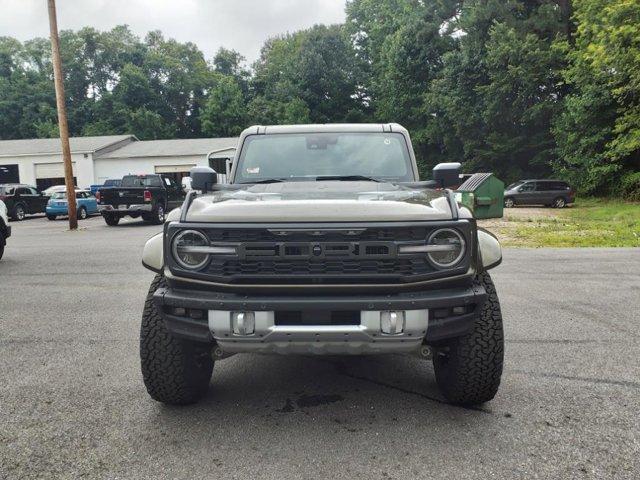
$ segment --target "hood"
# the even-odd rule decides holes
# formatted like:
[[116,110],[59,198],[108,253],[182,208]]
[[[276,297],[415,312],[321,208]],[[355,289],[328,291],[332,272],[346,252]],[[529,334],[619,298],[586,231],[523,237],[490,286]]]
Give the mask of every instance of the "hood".
[[186,219],[192,222],[322,222],[448,220],[452,218],[452,212],[445,193],[434,190],[415,190],[394,184],[365,181],[325,181],[321,182],[288,182],[252,185],[244,189],[212,192],[194,199],[189,209]]

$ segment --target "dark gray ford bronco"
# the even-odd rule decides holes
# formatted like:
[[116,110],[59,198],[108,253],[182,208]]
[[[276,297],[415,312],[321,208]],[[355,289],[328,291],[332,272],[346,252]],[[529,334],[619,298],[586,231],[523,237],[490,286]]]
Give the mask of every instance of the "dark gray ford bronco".
[[478,227],[470,211],[457,203],[448,186],[459,184],[459,164],[440,164],[434,170],[434,180],[420,182],[409,133],[398,124],[255,126],[242,132],[227,185],[217,184],[214,170],[198,166],[192,173],[192,189],[181,208],[169,213],[162,233],[149,240],[143,252],[143,264],[157,274],[151,285],[143,313],[140,344],[143,379],[152,398],[171,405],[197,402],[207,391],[215,361],[240,352],[292,354],[416,354],[433,361],[437,383],[448,401],[464,406],[492,400],[499,387],[503,361],[503,331],[499,301],[488,270],[501,262],[501,248],[495,237]]

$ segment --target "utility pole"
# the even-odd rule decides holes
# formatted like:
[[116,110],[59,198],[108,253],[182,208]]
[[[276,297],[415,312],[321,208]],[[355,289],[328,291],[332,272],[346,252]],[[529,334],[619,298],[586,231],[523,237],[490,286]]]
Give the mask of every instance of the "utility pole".
[[69,219],[69,226],[71,230],[77,230],[77,215],[76,200],[73,170],[71,159],[68,128],[63,80],[63,75],[61,62],[57,22],[55,0],[48,0],[48,7],[53,66],[57,108],[59,129],[64,165],[65,181]]

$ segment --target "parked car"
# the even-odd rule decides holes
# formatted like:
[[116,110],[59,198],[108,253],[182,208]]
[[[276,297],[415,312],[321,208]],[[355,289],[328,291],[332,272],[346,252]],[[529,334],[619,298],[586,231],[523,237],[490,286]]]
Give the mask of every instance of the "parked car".
[[97,194],[98,207],[106,223],[112,226],[117,225],[122,217],[127,216],[134,218],[142,217],[145,222],[160,224],[164,223],[166,212],[180,206],[185,197],[185,192],[181,185],[176,184],[171,177],[158,174],[149,174],[147,175],[128,175],[123,177],[120,187],[100,188]]
[[[92,214],[98,213],[98,209],[96,197],[88,190],[76,190],[77,214],[78,219],[85,219]],[[68,204],[66,191],[54,193],[49,200],[46,209],[46,214],[48,219],[54,221],[57,216],[68,215]]]
[[50,197],[53,193],[58,192],[63,192],[67,189],[65,185],[56,185],[54,186],[49,187],[41,192],[43,193],[43,194]]
[[108,179],[101,185],[90,185],[89,189],[93,195],[96,195],[99,189],[102,188],[115,187],[119,187],[121,183],[122,179]]
[[327,355],[412,354],[433,362],[436,382],[447,400],[457,405],[476,405],[491,400],[498,390],[503,368],[503,329],[499,300],[488,270],[500,264],[502,258],[499,240],[477,225],[470,209],[458,203],[449,187],[459,183],[460,163],[436,165],[432,181],[421,181],[408,131],[398,124],[257,126],[243,131],[228,185],[217,185],[217,173],[206,166],[191,169],[192,189],[180,210],[169,212],[164,230],[145,244],[142,264],[157,274],[148,292],[139,333],[142,377],[151,398],[168,404],[193,403],[207,394],[214,362],[240,352]]
[[562,208],[575,202],[575,191],[571,188],[567,182],[556,180],[521,180],[510,185],[505,189],[504,196],[504,207],[509,208],[519,205],[543,205],[558,208]]
[[8,210],[9,215],[12,220],[22,221],[27,214],[33,214],[44,213],[49,197],[45,195],[32,186],[21,184],[2,184],[0,187],[0,200],[4,201]]
[[11,236],[11,226],[8,225],[8,215],[7,208],[3,201],[0,200],[0,259],[2,258],[6,244],[6,239]]

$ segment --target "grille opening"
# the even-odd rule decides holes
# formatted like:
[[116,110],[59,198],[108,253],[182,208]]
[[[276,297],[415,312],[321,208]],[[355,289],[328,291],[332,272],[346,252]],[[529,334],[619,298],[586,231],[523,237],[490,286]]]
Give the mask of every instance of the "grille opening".
[[344,244],[342,245],[325,245],[325,255],[349,255],[350,251],[350,245],[348,244]]
[[338,325],[360,325],[360,311],[276,311],[274,317],[275,326],[299,326]]
[[276,245],[266,245],[268,246],[260,245],[245,245],[244,248],[246,256],[275,256],[277,252],[276,251]]
[[284,256],[309,256],[309,245],[284,245]]
[[388,246],[382,245],[367,245],[365,251],[366,255],[385,255],[389,254],[389,250]]

